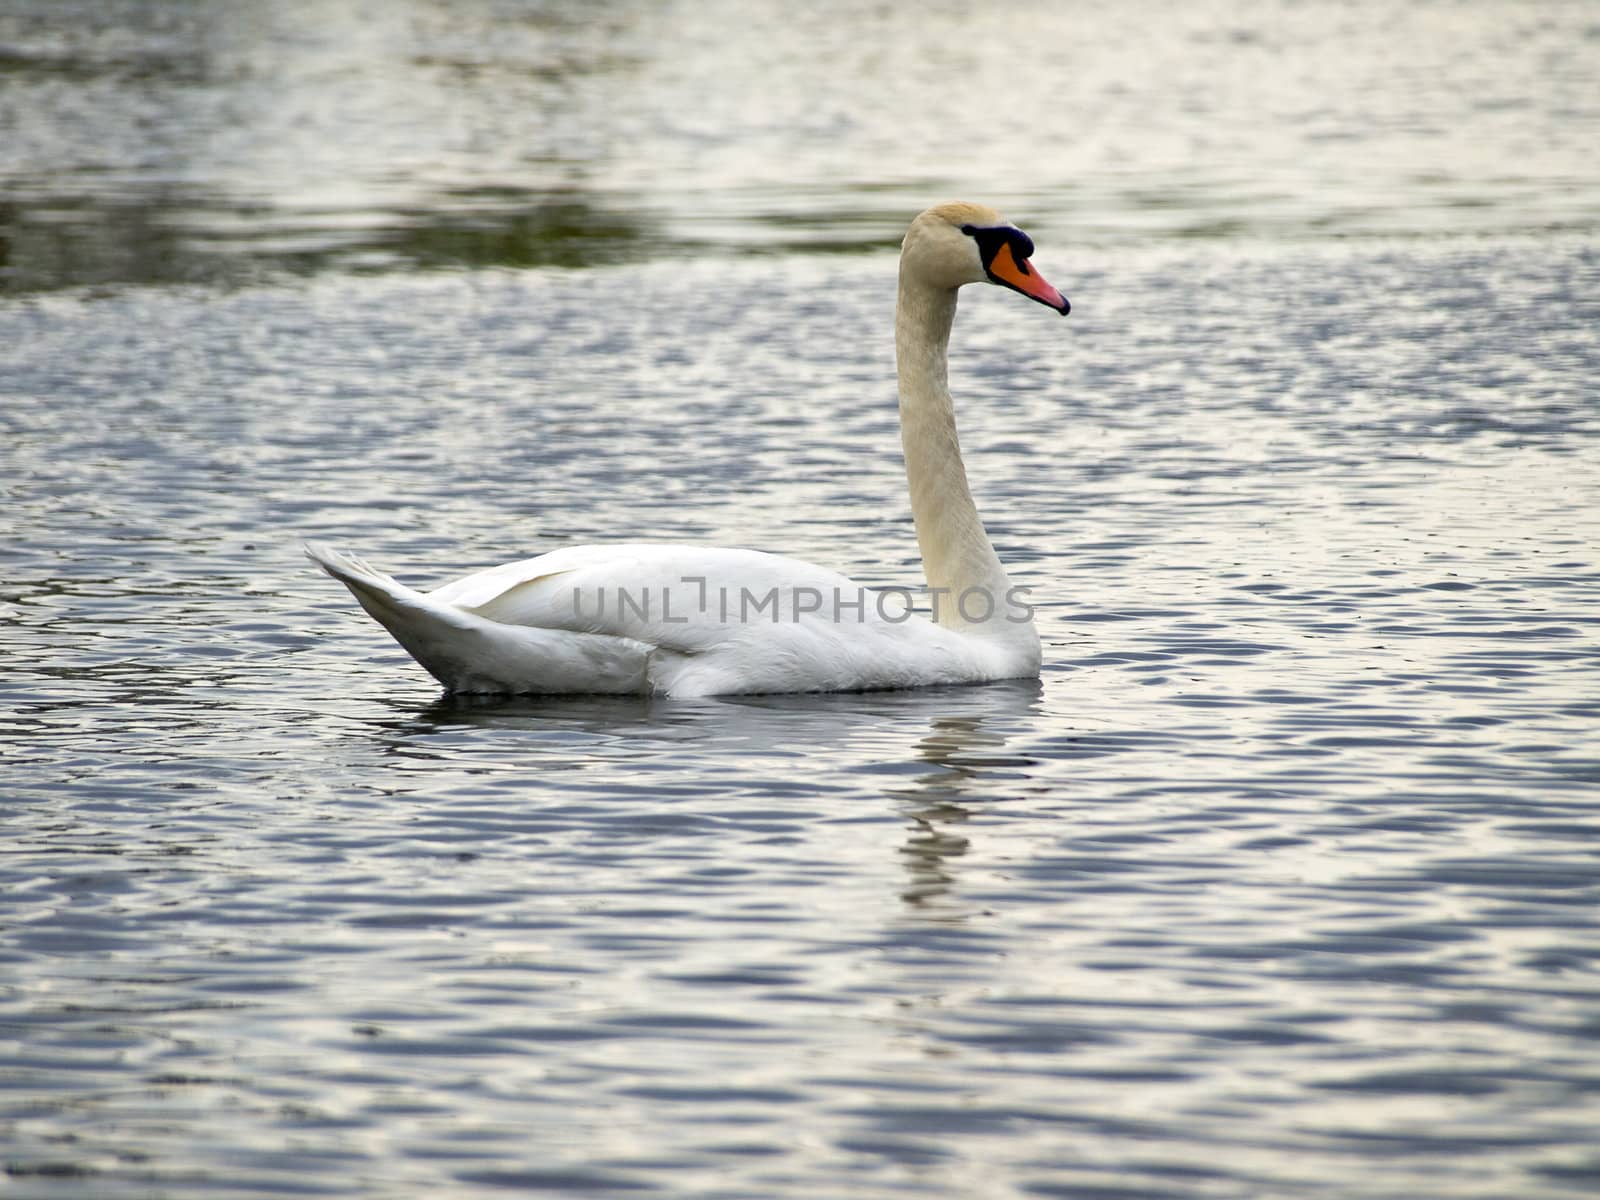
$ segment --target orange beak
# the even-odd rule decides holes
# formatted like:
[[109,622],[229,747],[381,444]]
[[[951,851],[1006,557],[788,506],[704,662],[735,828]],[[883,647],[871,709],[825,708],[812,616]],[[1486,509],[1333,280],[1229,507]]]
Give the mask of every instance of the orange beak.
[[1068,300],[1033,268],[1027,259],[1018,260],[1014,255],[1010,243],[1002,242],[986,268],[992,279],[1052,308],[1065,315],[1071,310]]

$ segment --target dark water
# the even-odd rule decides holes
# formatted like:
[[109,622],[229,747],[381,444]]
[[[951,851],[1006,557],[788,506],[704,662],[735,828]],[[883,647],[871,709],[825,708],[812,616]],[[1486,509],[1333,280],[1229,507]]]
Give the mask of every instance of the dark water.
[[[0,305],[0,1071],[0,1194],[10,1197],[466,1196],[1546,1198],[1600,1189],[1600,473],[1600,246],[1595,239],[1592,8],[1580,4],[1139,6],[926,13],[782,12],[782,46],[712,6],[268,6],[126,4],[0,7],[0,110],[8,114],[5,300]],[[997,200],[1026,222],[1075,309],[1065,323],[997,291],[964,299],[953,364],[971,476],[997,544],[1038,603],[1047,664],[1041,682],[897,694],[716,700],[449,700],[297,550],[307,536],[354,548],[417,584],[572,542],[633,537],[743,544],[796,553],[881,584],[918,581],[893,415],[893,244],[911,210],[951,193]],[[1056,99],[1038,112],[1001,94],[1043,72]]]

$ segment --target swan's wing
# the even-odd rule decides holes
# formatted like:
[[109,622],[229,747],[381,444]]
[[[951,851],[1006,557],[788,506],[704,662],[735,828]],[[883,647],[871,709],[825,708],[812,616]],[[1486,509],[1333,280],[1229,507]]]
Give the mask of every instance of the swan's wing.
[[742,636],[752,627],[788,624],[880,622],[895,611],[879,595],[840,574],[802,561],[757,551],[668,544],[623,544],[573,547],[475,574],[428,593],[428,598],[503,624],[622,637],[686,654],[706,653]]
[[[563,548],[537,557],[504,564],[457,579],[427,593],[435,601],[465,608],[478,608],[491,603],[506,592],[579,568],[595,567],[624,572],[635,559],[633,546],[623,545],[600,546],[584,545]],[[660,548],[645,546],[647,550]]]

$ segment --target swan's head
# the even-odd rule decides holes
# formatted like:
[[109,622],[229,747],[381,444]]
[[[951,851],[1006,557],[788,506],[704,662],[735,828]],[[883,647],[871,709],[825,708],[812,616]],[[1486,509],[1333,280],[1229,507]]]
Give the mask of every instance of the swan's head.
[[1071,309],[1068,300],[1042,277],[1029,261],[1034,251],[1032,240],[993,209],[964,201],[936,205],[915,217],[902,244],[902,269],[928,285],[952,290],[966,284],[987,281],[1007,287],[1065,314]]

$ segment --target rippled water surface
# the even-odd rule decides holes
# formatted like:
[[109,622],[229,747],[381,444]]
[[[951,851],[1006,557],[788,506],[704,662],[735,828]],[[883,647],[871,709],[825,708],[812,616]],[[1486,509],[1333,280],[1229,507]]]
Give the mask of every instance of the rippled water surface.
[[128,280],[250,280],[287,271],[410,269],[451,264],[578,265],[722,251],[851,250],[894,245],[909,214],[946,195],[982,198],[1046,234],[1083,240],[1600,232],[1599,14],[1590,0],[1282,0],[857,4],[838,1],[276,0],[271,5],[199,0],[4,0],[0,19],[0,290]]
[[[1600,249],[1595,238],[1592,90],[1573,74],[1600,37],[1588,5],[1233,5],[1002,9],[973,29],[970,11],[782,14],[782,41],[707,6],[429,5],[304,6],[14,4],[0,8],[0,106],[11,126],[0,344],[0,660],[0,1194],[15,1197],[455,1196],[1547,1198],[1600,1189],[1600,472]],[[1036,235],[1039,264],[1075,301],[1066,322],[994,288],[964,297],[952,364],[972,482],[1002,555],[1037,602],[1047,664],[1041,681],[923,692],[705,700],[449,699],[298,550],[305,537],[353,548],[418,585],[569,543],[637,537],[782,549],[888,586],[920,582],[894,424],[893,243],[916,207],[954,193],[1000,201]],[[1029,137],[1030,86],[1053,92]]]

